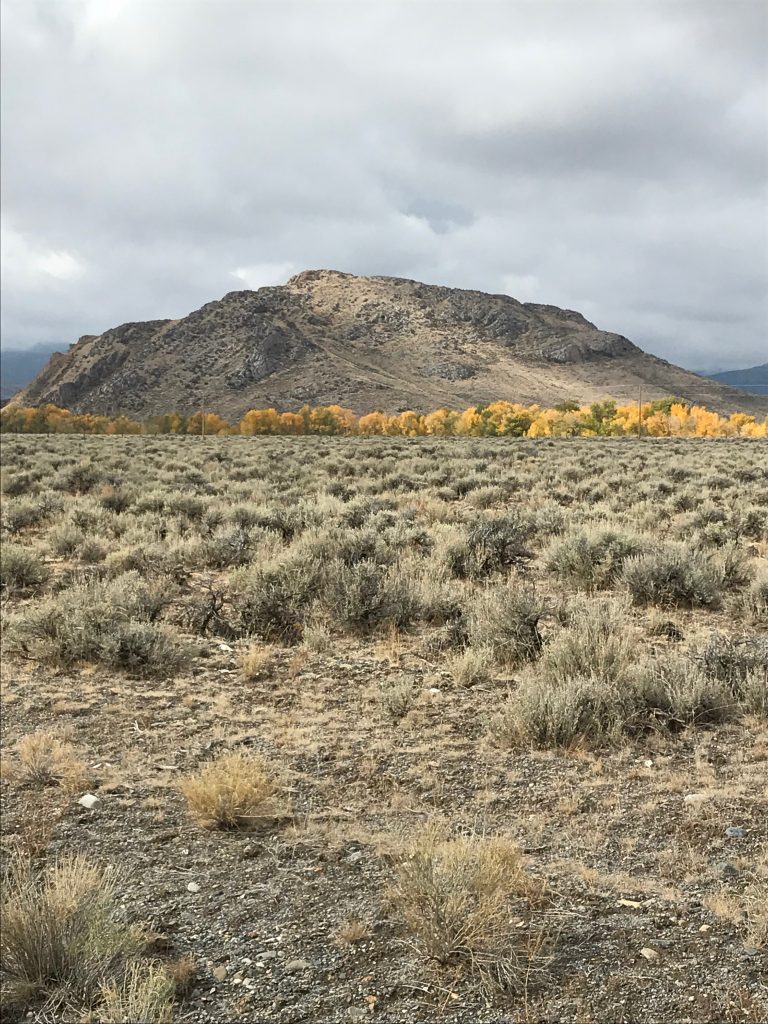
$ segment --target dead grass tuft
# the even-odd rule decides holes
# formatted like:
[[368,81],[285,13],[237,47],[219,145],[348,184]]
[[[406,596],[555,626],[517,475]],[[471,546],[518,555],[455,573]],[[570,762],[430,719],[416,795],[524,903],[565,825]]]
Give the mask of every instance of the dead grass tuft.
[[277,810],[276,797],[277,789],[264,760],[259,757],[236,752],[227,754],[205,765],[199,773],[189,776],[180,782],[180,789],[186,800],[191,817],[202,826],[209,829],[223,829],[247,827],[260,819],[274,815]]
[[527,918],[532,899],[541,897],[541,886],[526,875],[517,846],[506,839],[472,835],[446,839],[436,829],[430,831],[404,852],[397,865],[395,879],[390,896],[409,932],[413,946],[424,957],[444,967],[458,966],[476,977],[488,991],[521,991],[534,967],[539,967],[547,937],[544,931],[518,927],[519,917]]

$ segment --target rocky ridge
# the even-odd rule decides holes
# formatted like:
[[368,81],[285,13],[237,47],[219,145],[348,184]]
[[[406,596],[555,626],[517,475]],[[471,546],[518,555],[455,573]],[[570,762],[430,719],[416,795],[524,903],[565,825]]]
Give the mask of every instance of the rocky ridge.
[[609,397],[625,401],[674,395],[725,412],[768,413],[768,397],[751,395],[684,370],[642,351],[623,335],[602,331],[578,312],[481,292],[436,286],[398,278],[356,276],[335,271],[317,270],[300,272],[282,286],[232,292],[181,319],[124,324],[96,336],[83,336],[64,355],[55,355],[39,376],[14,399],[29,406],[52,402],[80,412],[142,416],[177,410],[188,413],[204,405],[232,419],[255,407],[295,408],[304,403],[346,405],[356,411],[455,408],[501,399],[549,405],[568,399],[587,402]]

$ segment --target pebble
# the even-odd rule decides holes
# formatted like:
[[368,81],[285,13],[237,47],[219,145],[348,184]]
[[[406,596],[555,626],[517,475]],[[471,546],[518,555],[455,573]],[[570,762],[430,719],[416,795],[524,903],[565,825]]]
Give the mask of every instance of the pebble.
[[226,979],[228,971],[226,966],[222,965],[214,969],[212,973],[216,981],[222,982]]
[[293,973],[312,968],[311,962],[301,959],[296,959],[290,961],[285,964],[284,969],[285,973]]
[[187,886],[187,890],[192,893],[196,893],[200,891],[200,885],[195,882],[190,882]]
[[277,952],[269,950],[271,951],[266,951],[260,952],[256,955],[255,959],[258,961],[264,961],[277,959]]
[[745,834],[744,828],[740,826],[728,826],[725,831],[726,835],[730,838],[743,838]]
[[92,794],[88,793],[81,797],[77,802],[86,809],[91,809],[100,802],[99,798]]
[[650,947],[645,947],[640,950],[640,955],[647,960],[652,961],[659,959],[660,954],[654,949]]

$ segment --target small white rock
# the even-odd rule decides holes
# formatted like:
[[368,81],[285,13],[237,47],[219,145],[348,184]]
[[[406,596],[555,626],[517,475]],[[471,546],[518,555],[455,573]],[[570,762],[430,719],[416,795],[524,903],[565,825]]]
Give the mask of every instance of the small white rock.
[[190,892],[195,893],[199,892],[201,887],[198,883],[194,882],[189,882],[186,889]]
[[220,643],[218,648],[222,651],[227,652],[232,652],[233,648],[229,645],[225,643]]
[[99,798],[92,794],[87,793],[78,800],[79,804],[87,809],[91,809],[100,802]]
[[645,947],[640,950],[640,955],[647,960],[652,961],[659,959],[660,954],[654,949],[650,947]]

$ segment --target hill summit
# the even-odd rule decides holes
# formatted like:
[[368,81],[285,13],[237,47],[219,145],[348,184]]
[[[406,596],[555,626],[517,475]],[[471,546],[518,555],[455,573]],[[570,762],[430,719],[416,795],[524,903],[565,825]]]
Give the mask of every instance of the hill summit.
[[231,292],[181,319],[128,323],[95,336],[83,336],[66,353],[54,355],[39,375],[14,398],[27,406],[52,402],[80,412],[145,416],[176,410],[189,413],[202,405],[232,420],[253,407],[295,408],[303,404],[341,404],[359,412],[413,410],[423,412],[442,406],[457,408],[501,399],[551,406],[567,399],[589,402],[609,397],[624,401],[674,396],[724,412],[768,413],[768,398],[751,395],[684,370],[644,352],[622,335],[601,331],[578,312],[476,291],[437,286],[391,277],[361,277],[328,269],[301,272],[281,286]]

